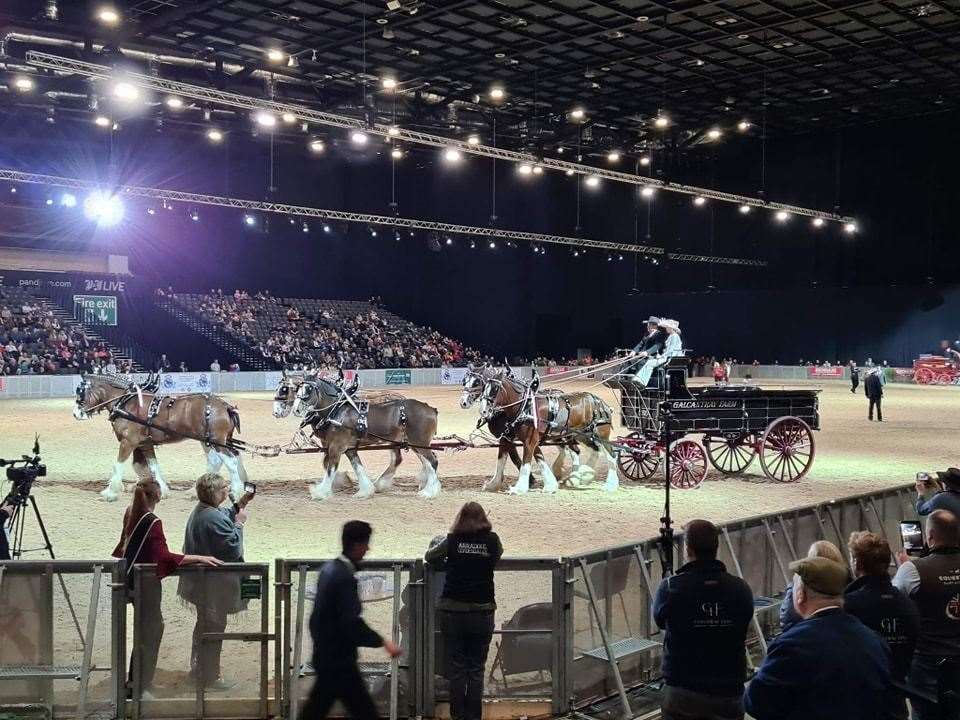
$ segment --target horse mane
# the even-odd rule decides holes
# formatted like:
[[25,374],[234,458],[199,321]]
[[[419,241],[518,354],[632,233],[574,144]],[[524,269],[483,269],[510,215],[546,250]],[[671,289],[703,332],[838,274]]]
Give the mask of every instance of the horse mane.
[[116,389],[126,390],[134,383],[133,379],[130,375],[105,374],[85,374],[83,377],[92,381],[94,380],[103,382]]

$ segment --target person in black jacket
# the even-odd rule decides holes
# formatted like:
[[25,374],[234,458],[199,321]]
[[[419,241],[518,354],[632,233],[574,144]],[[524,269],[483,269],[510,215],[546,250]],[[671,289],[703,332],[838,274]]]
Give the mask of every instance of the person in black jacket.
[[494,626],[494,615],[496,607],[494,587],[494,569],[503,552],[500,540],[479,503],[469,501],[461,508],[446,539],[426,553],[426,559],[433,567],[443,567],[446,573],[443,592],[437,604],[438,618],[445,649],[445,668],[450,687],[450,714],[452,720],[482,720],[483,674]]
[[[847,545],[856,579],[844,590],[844,609],[884,639],[891,650],[891,676],[893,680],[903,682],[910,668],[920,629],[919,611],[913,602],[892,585],[889,570],[891,551],[888,542],[873,532],[860,531],[851,534]],[[908,715],[903,695],[892,689],[884,706],[884,718],[891,720],[905,720]]]
[[707,520],[692,520],[684,529],[687,562],[674,575],[663,580],[657,591],[654,604],[654,618],[658,626],[665,631],[662,661],[662,669],[665,682],[661,713],[663,720],[677,720],[691,718],[732,720],[743,717],[742,691],[746,676],[745,638],[754,610],[753,593],[745,581],[726,572],[724,564],[716,559],[718,549],[719,529]]
[[340,699],[354,720],[375,720],[379,715],[357,664],[357,647],[383,647],[391,657],[398,657],[402,651],[391,641],[383,638],[366,624],[361,615],[362,610],[355,573],[368,550],[372,529],[366,522],[353,520],[346,523],[342,530],[342,554],[337,558],[324,564],[320,572],[314,604],[310,619],[310,630],[313,643],[312,663],[316,673],[316,680],[302,713],[301,720],[319,720],[327,716],[335,700]]
[[864,382],[864,388],[865,394],[869,401],[868,420],[872,421],[874,408],[876,407],[878,421],[883,422],[881,405],[883,390],[882,368],[875,368],[866,375]]
[[6,502],[0,506],[0,561],[11,559],[6,529],[6,524],[13,513],[14,507],[11,503]]
[[851,392],[855,394],[860,382],[860,373],[859,369],[856,365],[855,361],[851,360],[849,362],[851,385]]

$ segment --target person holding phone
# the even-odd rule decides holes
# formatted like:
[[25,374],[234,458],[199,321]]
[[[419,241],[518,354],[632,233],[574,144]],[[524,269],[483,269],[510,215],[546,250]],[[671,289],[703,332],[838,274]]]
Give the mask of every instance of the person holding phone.
[[947,510],[957,517],[960,517],[960,469],[952,467],[943,472],[936,472],[934,476],[927,473],[917,473],[916,480],[917,499],[916,506],[917,513],[922,516],[928,515],[934,511],[940,509]]

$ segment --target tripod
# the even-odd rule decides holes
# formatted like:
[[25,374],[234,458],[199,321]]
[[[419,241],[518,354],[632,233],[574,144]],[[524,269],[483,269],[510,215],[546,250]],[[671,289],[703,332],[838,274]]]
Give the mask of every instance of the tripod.
[[[18,498],[16,502],[9,521],[10,552],[12,560],[19,560],[24,552],[36,552],[46,550],[51,559],[56,559],[51,540],[47,531],[37,503],[32,493],[25,498]],[[28,504],[32,509],[44,544],[42,547],[23,549],[23,543],[24,530],[26,525],[27,513],[25,509]],[[82,644],[84,644],[84,636],[68,589],[62,575],[56,573],[77,633]]]

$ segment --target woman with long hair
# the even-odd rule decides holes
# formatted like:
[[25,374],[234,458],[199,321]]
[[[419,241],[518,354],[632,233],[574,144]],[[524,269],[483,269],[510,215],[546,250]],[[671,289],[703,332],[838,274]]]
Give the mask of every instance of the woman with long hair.
[[461,508],[446,538],[426,553],[426,560],[434,567],[442,567],[446,573],[443,591],[437,605],[439,622],[445,650],[445,668],[450,687],[450,712],[452,720],[482,720],[483,673],[494,626],[495,601],[494,580],[495,567],[503,552],[501,543],[481,505],[471,501]]
[[184,555],[171,552],[168,548],[161,521],[154,512],[161,498],[160,485],[152,478],[138,482],[131,504],[125,512],[121,539],[113,553],[114,557],[126,558],[128,588],[132,591],[135,564],[156,564],[156,575],[142,574],[140,605],[142,618],[140,644],[131,651],[130,672],[132,677],[134,663],[139,650],[142,699],[153,699],[151,690],[164,628],[161,604],[162,592],[160,581],[181,565],[196,564],[211,566],[222,565],[220,561],[210,556]]

